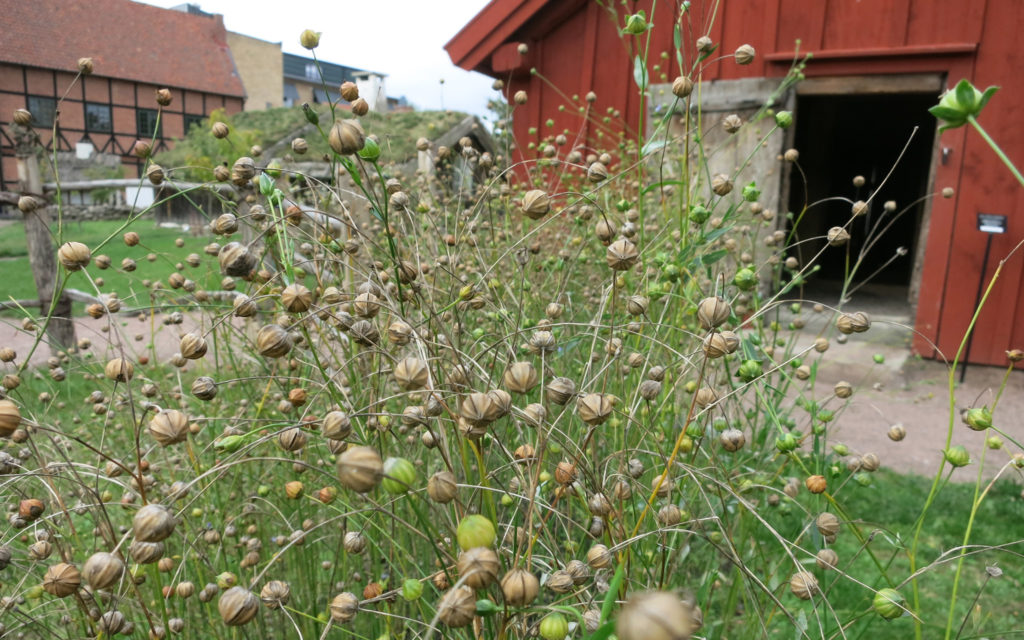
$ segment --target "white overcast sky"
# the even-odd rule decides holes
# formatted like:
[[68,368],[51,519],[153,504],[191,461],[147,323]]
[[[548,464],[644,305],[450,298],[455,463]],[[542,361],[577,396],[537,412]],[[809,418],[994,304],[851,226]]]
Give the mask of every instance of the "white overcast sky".
[[[299,35],[306,28],[323,32],[316,54],[321,60],[388,74],[387,93],[394,97],[404,96],[419,109],[450,109],[487,116],[486,102],[492,94],[490,78],[454,66],[443,47],[489,0],[369,0],[364,2],[311,0],[193,0],[203,11],[222,14],[227,30],[280,44],[285,52],[308,56],[310,52],[299,46]],[[183,4],[183,0],[139,0],[145,3],[167,8]]]

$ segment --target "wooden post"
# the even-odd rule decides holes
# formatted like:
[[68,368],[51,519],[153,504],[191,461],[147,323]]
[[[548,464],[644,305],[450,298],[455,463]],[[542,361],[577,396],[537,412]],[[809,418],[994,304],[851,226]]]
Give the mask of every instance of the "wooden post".
[[[23,215],[29,259],[40,302],[40,312],[43,316],[50,311],[57,282],[58,271],[56,252],[49,227],[50,220],[45,206],[37,206]],[[40,204],[44,203],[38,157],[38,139],[33,130],[12,124],[10,131],[14,134],[19,184],[18,188],[23,194],[35,196]],[[53,314],[46,325],[46,329],[52,354],[76,345],[76,339],[72,317],[72,305],[69,296],[62,294],[53,309]]]

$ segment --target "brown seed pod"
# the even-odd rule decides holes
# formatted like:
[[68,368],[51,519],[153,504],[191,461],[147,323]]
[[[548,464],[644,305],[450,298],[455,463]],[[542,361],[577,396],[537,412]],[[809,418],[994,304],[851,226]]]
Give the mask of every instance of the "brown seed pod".
[[484,393],[475,392],[470,394],[463,399],[460,410],[461,417],[469,425],[475,427],[485,427],[494,420],[495,409],[492,397],[488,394]]
[[12,120],[21,127],[29,127],[32,122],[32,114],[26,109],[19,108],[14,111]]
[[889,429],[887,434],[889,438],[893,441],[898,442],[903,440],[906,436],[906,431],[905,427],[901,424],[893,424]]
[[165,447],[185,441],[189,433],[188,417],[180,411],[173,409],[160,411],[150,421],[148,429],[150,434],[160,445]]
[[551,206],[550,198],[547,193],[541,190],[530,190],[524,195],[521,208],[524,215],[529,218],[535,220],[541,219],[550,212]]
[[546,587],[555,593],[562,594],[570,592],[574,586],[574,582],[571,574],[564,569],[554,571],[550,574],[546,583]]
[[77,591],[81,583],[81,575],[78,569],[73,565],[61,562],[50,566],[45,573],[42,586],[45,591],[58,598],[63,598],[71,595]]
[[589,425],[599,425],[603,423],[611,416],[613,409],[613,404],[610,395],[599,393],[590,393],[585,395],[577,400],[577,411],[580,418],[583,422]]
[[290,600],[290,587],[288,583],[280,580],[271,580],[262,587],[260,594],[260,599],[264,606],[272,610],[277,609],[284,605],[288,604]]
[[8,438],[18,430],[22,420],[19,408],[11,401],[3,398],[0,402],[0,437]]
[[40,500],[36,498],[30,498],[19,501],[18,515],[27,522],[31,522],[41,516],[45,510],[45,504]]
[[211,127],[211,133],[215,138],[220,139],[226,138],[230,134],[230,130],[227,124],[223,122],[215,122]]
[[160,165],[153,163],[147,168],[145,174],[150,183],[154,185],[161,185],[164,181],[166,176],[164,170]]
[[823,512],[817,516],[815,523],[817,529],[822,536],[827,537],[833,537],[837,535],[840,529],[840,522],[837,516],[829,512]]
[[291,452],[299,451],[305,447],[308,439],[306,434],[300,427],[294,427],[285,430],[280,433],[278,437],[278,442],[282,449]]
[[538,374],[532,363],[524,361],[520,361],[512,364],[504,373],[504,382],[506,387],[513,393],[524,394],[528,393],[538,384],[539,380]]
[[694,613],[693,607],[687,605],[672,593],[661,591],[649,591],[631,595],[620,612],[615,627],[617,637],[621,640],[689,640],[700,625]]
[[719,332],[709,333],[705,338],[703,344],[703,350],[706,356],[713,359],[722,357],[727,354],[735,352],[738,347],[740,342],[738,336],[732,331]]
[[549,382],[545,389],[545,393],[547,400],[559,405],[565,405],[570,399],[576,395],[576,388],[575,384],[571,379],[563,377],[556,377]]
[[352,430],[351,421],[346,413],[339,411],[332,411],[324,416],[322,431],[325,438],[336,440],[342,440],[350,435]]
[[77,271],[88,266],[91,259],[91,253],[87,245],[79,242],[65,242],[58,250],[58,259],[63,266],[69,271]]
[[851,397],[853,390],[852,386],[847,381],[839,381],[834,386],[834,392],[837,398],[846,399]]
[[697,308],[697,317],[701,327],[706,330],[716,328],[726,322],[732,314],[732,310],[730,304],[720,297],[714,296],[712,297],[704,298],[699,304]]
[[741,430],[734,428],[724,429],[719,438],[722,448],[731,453],[737,451],[743,447],[745,443],[745,435]]
[[293,283],[284,288],[281,294],[281,301],[286,311],[293,313],[302,313],[308,310],[312,305],[312,293],[308,288],[301,284],[297,283]]
[[694,86],[693,80],[686,76],[677,76],[672,83],[672,93],[679,99],[685,98],[692,93]]
[[557,464],[554,475],[556,482],[561,485],[566,486],[571,484],[577,479],[577,472],[576,465],[571,462],[563,460]]
[[155,91],[155,99],[159,106],[169,106],[172,102],[173,98],[172,94],[170,90],[166,88],[162,88]]
[[457,494],[457,481],[455,475],[448,471],[442,471],[434,474],[428,479],[427,486],[427,492],[430,498],[436,502],[446,504],[454,500]]
[[595,544],[587,551],[587,562],[593,569],[602,569],[611,566],[613,560],[613,556],[607,546],[600,544]]
[[108,379],[120,382],[127,382],[131,380],[134,374],[134,365],[128,360],[124,358],[114,358],[105,365],[104,374]]
[[830,246],[837,247],[845,245],[850,240],[850,234],[845,228],[837,226],[829,229],[826,235],[827,242]]
[[819,568],[823,570],[831,569],[835,569],[838,563],[838,555],[832,548],[823,548],[816,553],[816,563]]
[[866,453],[861,458],[861,469],[868,472],[872,472],[877,471],[880,466],[880,459],[878,455],[874,453]]
[[353,119],[338,119],[329,131],[328,142],[334,152],[341,155],[352,155],[365,147],[365,133],[359,122]]
[[173,515],[167,507],[159,504],[149,504],[138,510],[133,519],[133,535],[138,542],[159,542],[171,536],[177,524]]
[[525,569],[517,568],[507,572],[501,581],[501,588],[505,603],[514,607],[526,606],[533,602],[539,591],[539,581],[535,575]]
[[231,242],[220,248],[217,254],[221,270],[226,275],[236,277],[245,277],[249,275],[257,265],[258,260],[256,256],[250,252],[246,246],[237,242]]
[[841,314],[836,322],[837,329],[843,334],[862,333],[868,331],[871,325],[870,316],[864,312],[857,312],[850,314]]
[[353,102],[360,97],[357,85],[353,82],[347,81],[340,84],[340,94],[343,99],[348,102]]
[[335,596],[331,601],[329,605],[329,611],[332,621],[339,624],[347,623],[354,619],[358,611],[359,600],[355,595],[349,592],[342,592]]
[[115,610],[105,612],[100,616],[97,625],[98,629],[106,636],[113,636],[125,630],[129,623],[127,622],[123,613]]
[[362,346],[371,347],[377,344],[379,340],[379,333],[376,327],[368,320],[359,320],[352,323],[349,329],[349,335],[355,343]]
[[491,401],[490,409],[486,417],[488,422],[493,422],[509,414],[512,408],[512,398],[509,393],[501,389],[494,389],[486,392]]
[[114,586],[121,578],[125,570],[124,561],[117,555],[105,552],[97,552],[90,556],[83,565],[82,576],[93,590],[105,590]]
[[705,408],[714,404],[720,399],[717,394],[711,387],[703,387],[698,389],[695,395],[695,402],[698,407]]
[[606,262],[610,268],[616,271],[624,271],[629,269],[636,264],[639,258],[639,253],[634,243],[627,239],[622,238],[609,245],[606,251]]
[[418,358],[414,357],[408,357],[399,361],[393,368],[393,377],[400,388],[407,391],[419,389],[426,387],[429,383],[429,370],[426,364]]
[[348,531],[343,538],[343,547],[347,553],[358,555],[362,553],[365,550],[367,542],[365,536],[361,533],[357,531]]
[[218,601],[218,611],[223,622],[229,626],[241,626],[251,621],[258,612],[260,601],[256,594],[240,586],[234,586],[223,592]]
[[438,618],[446,625],[453,628],[464,627],[471,623],[476,614],[476,599],[474,591],[466,586],[459,586],[450,590],[443,595],[438,605],[437,611]]
[[376,487],[381,481],[383,477],[383,462],[380,456],[374,449],[364,446],[352,446],[345,450],[337,459],[337,474],[342,485],[359,493],[366,493]]
[[362,116],[366,115],[369,111],[369,104],[364,98],[358,98],[352,102],[351,107],[352,113],[358,116]]
[[487,547],[475,547],[459,553],[457,563],[457,570],[460,577],[467,585],[474,589],[483,589],[496,581],[500,567],[499,559],[495,551]]
[[823,475],[811,475],[805,481],[805,485],[810,492],[814,494],[819,494],[824,492],[827,487],[827,482]]
[[597,183],[604,181],[608,178],[608,171],[606,165],[598,161],[590,164],[587,173],[587,177],[590,182]]
[[801,570],[792,575],[789,582],[791,592],[797,597],[804,600],[809,600],[819,589],[817,578],[812,573]]
[[179,352],[185,359],[196,360],[201,358],[206,354],[208,347],[207,342],[203,336],[197,333],[191,332],[183,335],[180,340],[179,347]]
[[288,331],[279,325],[274,324],[264,326],[258,331],[256,341],[257,350],[262,356],[270,358],[278,358],[283,357],[291,351],[292,347],[292,339]]
[[735,62],[739,65],[747,65],[753,62],[756,54],[754,47],[748,44],[744,44],[737,48],[734,54]]
[[711,183],[712,191],[718,196],[723,197],[729,194],[733,189],[733,183],[726,174],[718,174],[713,177]]
[[231,181],[237,186],[244,187],[249,184],[252,179],[255,175],[255,163],[251,157],[241,157],[236,160],[231,169],[230,176]]
[[195,379],[192,384],[190,389],[193,396],[201,400],[208,401],[216,397],[218,390],[216,383],[212,378],[205,376],[200,376]]

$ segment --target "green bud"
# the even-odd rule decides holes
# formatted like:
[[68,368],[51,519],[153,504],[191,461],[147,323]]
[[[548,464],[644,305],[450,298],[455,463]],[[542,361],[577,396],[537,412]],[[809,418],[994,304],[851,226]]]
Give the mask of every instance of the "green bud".
[[322,33],[307,29],[300,34],[300,43],[302,47],[310,50],[314,49],[318,46],[321,34]]
[[691,205],[690,212],[690,217],[691,221],[697,224],[702,224],[710,218],[711,213],[707,208],[700,204]]
[[500,607],[496,603],[489,599],[484,598],[476,601],[476,615],[483,617],[489,617],[500,611]]
[[885,358],[884,354],[883,354],[878,353],[873,355],[873,361],[877,364],[884,364],[885,360]]
[[973,430],[978,431],[983,431],[992,427],[992,412],[986,407],[976,407],[966,411],[963,418],[964,423]]
[[737,372],[737,377],[745,382],[749,382],[759,377],[763,374],[763,367],[761,362],[752,359],[750,360],[745,360],[740,366]]
[[1003,445],[1003,441],[997,436],[989,436],[986,440],[986,446],[990,449],[996,450],[1001,449]]
[[272,178],[276,179],[281,176],[281,162],[275,158],[269,162],[264,172]]
[[733,283],[741,290],[748,291],[754,288],[758,283],[758,279],[755,271],[750,268],[743,268],[738,270],[734,278]]
[[867,487],[872,484],[872,479],[869,473],[862,472],[858,472],[852,477],[856,482],[862,486]]
[[775,114],[776,125],[784,130],[793,125],[793,114],[789,111],[780,111]]
[[456,535],[459,546],[463,550],[479,547],[491,547],[496,539],[496,532],[493,523],[483,515],[475,514],[463,518],[457,528]]
[[899,591],[891,588],[884,588],[876,592],[873,601],[873,608],[881,617],[887,620],[891,620],[901,616],[904,612],[904,608],[905,599]]
[[842,443],[837,443],[831,446],[835,453],[840,456],[845,456],[849,454],[849,450],[848,446]]
[[402,592],[403,598],[408,601],[413,601],[420,598],[424,589],[423,583],[415,579],[410,578],[403,581]]
[[309,123],[316,125],[319,123],[319,117],[316,111],[312,109],[308,103],[303,103],[302,108],[303,112],[306,119]]
[[950,463],[953,467],[964,467],[970,463],[970,454],[963,445],[954,445],[944,451],[945,460]]
[[370,162],[376,162],[380,155],[380,148],[377,142],[372,138],[366,138],[363,148],[357,152],[361,158]]
[[543,618],[539,627],[539,635],[546,640],[563,640],[568,633],[569,627],[568,622],[564,615],[558,612],[553,612]]
[[977,90],[968,80],[964,79],[957,84],[955,88],[946,92],[940,100],[939,104],[929,109],[930,114],[945,122],[940,131],[963,126],[969,118],[976,117],[999,88],[992,85],[983,92]]
[[228,589],[236,585],[238,581],[236,575],[230,572],[223,572],[217,576],[215,581],[218,587],[222,590]]
[[834,411],[829,410],[820,410],[817,414],[817,419],[823,423],[828,423],[833,421],[835,417]]
[[757,201],[761,194],[761,191],[757,187],[755,182],[752,182],[742,188],[742,196],[745,201],[749,202],[753,202]]
[[639,35],[644,33],[648,28],[648,23],[647,23],[644,11],[639,11],[638,13],[628,16],[623,32],[632,35]]
[[787,432],[776,438],[776,448],[782,453],[788,453],[796,449],[800,442],[794,434]]
[[381,483],[382,487],[389,493],[397,495],[402,494],[413,488],[417,480],[417,475],[416,470],[412,462],[404,458],[390,457],[385,460],[383,467],[384,477]]
[[246,438],[242,435],[230,435],[216,441],[214,444],[214,449],[230,453],[236,451],[245,443]]

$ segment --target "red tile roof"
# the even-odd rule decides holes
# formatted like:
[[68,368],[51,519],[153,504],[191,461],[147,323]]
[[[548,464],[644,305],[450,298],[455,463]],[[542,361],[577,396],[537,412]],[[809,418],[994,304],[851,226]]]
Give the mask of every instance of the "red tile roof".
[[44,68],[76,71],[79,57],[92,57],[95,64],[94,75],[149,83],[163,86],[192,89],[221,95],[244,96],[244,91],[227,44],[225,27],[221,16],[207,17],[140,4],[129,0],[1,0],[3,26],[0,30],[0,61]]

